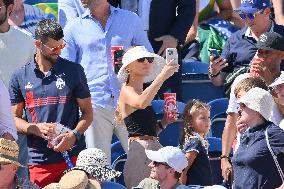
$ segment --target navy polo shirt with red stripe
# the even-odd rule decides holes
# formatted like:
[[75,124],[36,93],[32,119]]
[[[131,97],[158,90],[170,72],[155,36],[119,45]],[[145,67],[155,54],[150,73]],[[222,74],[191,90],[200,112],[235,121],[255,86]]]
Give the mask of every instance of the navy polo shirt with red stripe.
[[[71,129],[75,128],[79,119],[79,108],[76,98],[82,99],[90,97],[90,92],[87,84],[87,80],[82,66],[61,58],[59,57],[56,63],[52,67],[49,72],[45,74],[39,70],[37,64],[33,61],[14,72],[11,78],[9,91],[10,93],[10,98],[13,105],[23,102],[25,103],[25,111],[28,123],[60,123]],[[44,164],[50,164],[64,161],[62,154],[54,151],[53,149],[47,148],[47,141],[40,137],[33,135],[28,135],[29,164],[31,165]],[[71,156],[78,155],[80,151],[86,148],[85,142],[85,138],[82,136],[80,140],[76,142],[69,154]]]

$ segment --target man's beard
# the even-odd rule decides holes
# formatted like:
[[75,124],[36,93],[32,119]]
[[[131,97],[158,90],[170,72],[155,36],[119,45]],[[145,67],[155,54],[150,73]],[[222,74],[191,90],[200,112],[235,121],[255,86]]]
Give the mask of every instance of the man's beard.
[[53,64],[57,63],[56,62],[58,57],[57,55],[57,59],[56,57],[55,59],[53,58],[49,55],[49,56],[44,54],[41,50],[42,59],[43,58],[48,61],[52,63]]
[[0,25],[1,25],[6,22],[7,18],[7,10],[6,10],[3,17],[0,17]]

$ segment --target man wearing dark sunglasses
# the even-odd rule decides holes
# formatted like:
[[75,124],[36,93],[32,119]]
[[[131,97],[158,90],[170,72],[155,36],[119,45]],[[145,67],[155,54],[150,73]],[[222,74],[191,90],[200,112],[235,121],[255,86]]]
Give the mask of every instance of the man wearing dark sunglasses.
[[[85,74],[83,68],[78,64],[60,58],[61,49],[65,47],[63,31],[60,25],[52,19],[39,21],[35,31],[35,44],[37,51],[32,61],[13,73],[10,83],[10,99],[12,103],[12,110],[16,123],[17,131],[27,135],[29,156],[29,169],[31,181],[42,187],[54,182],[58,181],[67,167],[61,152],[68,151],[71,161],[74,163],[79,152],[86,148],[85,140],[83,135],[86,130],[92,121],[92,110],[90,94]],[[58,129],[58,124],[64,125],[69,130],[59,135],[56,134]],[[50,147],[50,138],[56,138],[57,143]],[[25,111],[27,120],[23,119],[23,111]],[[80,108],[81,116],[79,113]]]
[[182,150],[176,147],[171,146],[167,146],[155,151],[149,150],[145,150],[147,156],[152,162],[148,165],[151,169],[150,178],[147,178],[141,181],[138,187],[146,189],[183,189],[188,187],[182,185],[179,181],[179,179],[183,170],[187,167],[188,163],[185,155]]

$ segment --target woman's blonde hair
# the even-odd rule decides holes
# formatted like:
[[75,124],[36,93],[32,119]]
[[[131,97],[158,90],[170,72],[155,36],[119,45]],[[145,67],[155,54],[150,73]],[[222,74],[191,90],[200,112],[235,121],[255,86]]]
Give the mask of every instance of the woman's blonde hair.
[[180,147],[183,148],[185,141],[188,141],[190,137],[194,136],[193,135],[193,129],[191,126],[193,115],[194,114],[199,111],[202,110],[206,110],[210,111],[210,107],[209,105],[198,100],[191,100],[193,101],[188,101],[188,102],[185,107],[182,114],[183,126],[182,133],[180,140]]

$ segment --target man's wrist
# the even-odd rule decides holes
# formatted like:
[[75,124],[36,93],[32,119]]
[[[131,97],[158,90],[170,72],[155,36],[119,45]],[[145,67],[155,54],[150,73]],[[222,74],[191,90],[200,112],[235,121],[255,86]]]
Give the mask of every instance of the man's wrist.
[[72,132],[76,139],[76,141],[79,141],[80,140],[82,135],[81,134],[80,132],[75,129],[73,130],[72,131]]
[[231,159],[230,156],[226,155],[222,155],[219,157],[222,161],[222,159],[230,160]]
[[214,74],[214,72],[213,74],[210,68],[208,70],[208,75],[211,77],[217,77],[221,72],[220,70],[219,72]]

